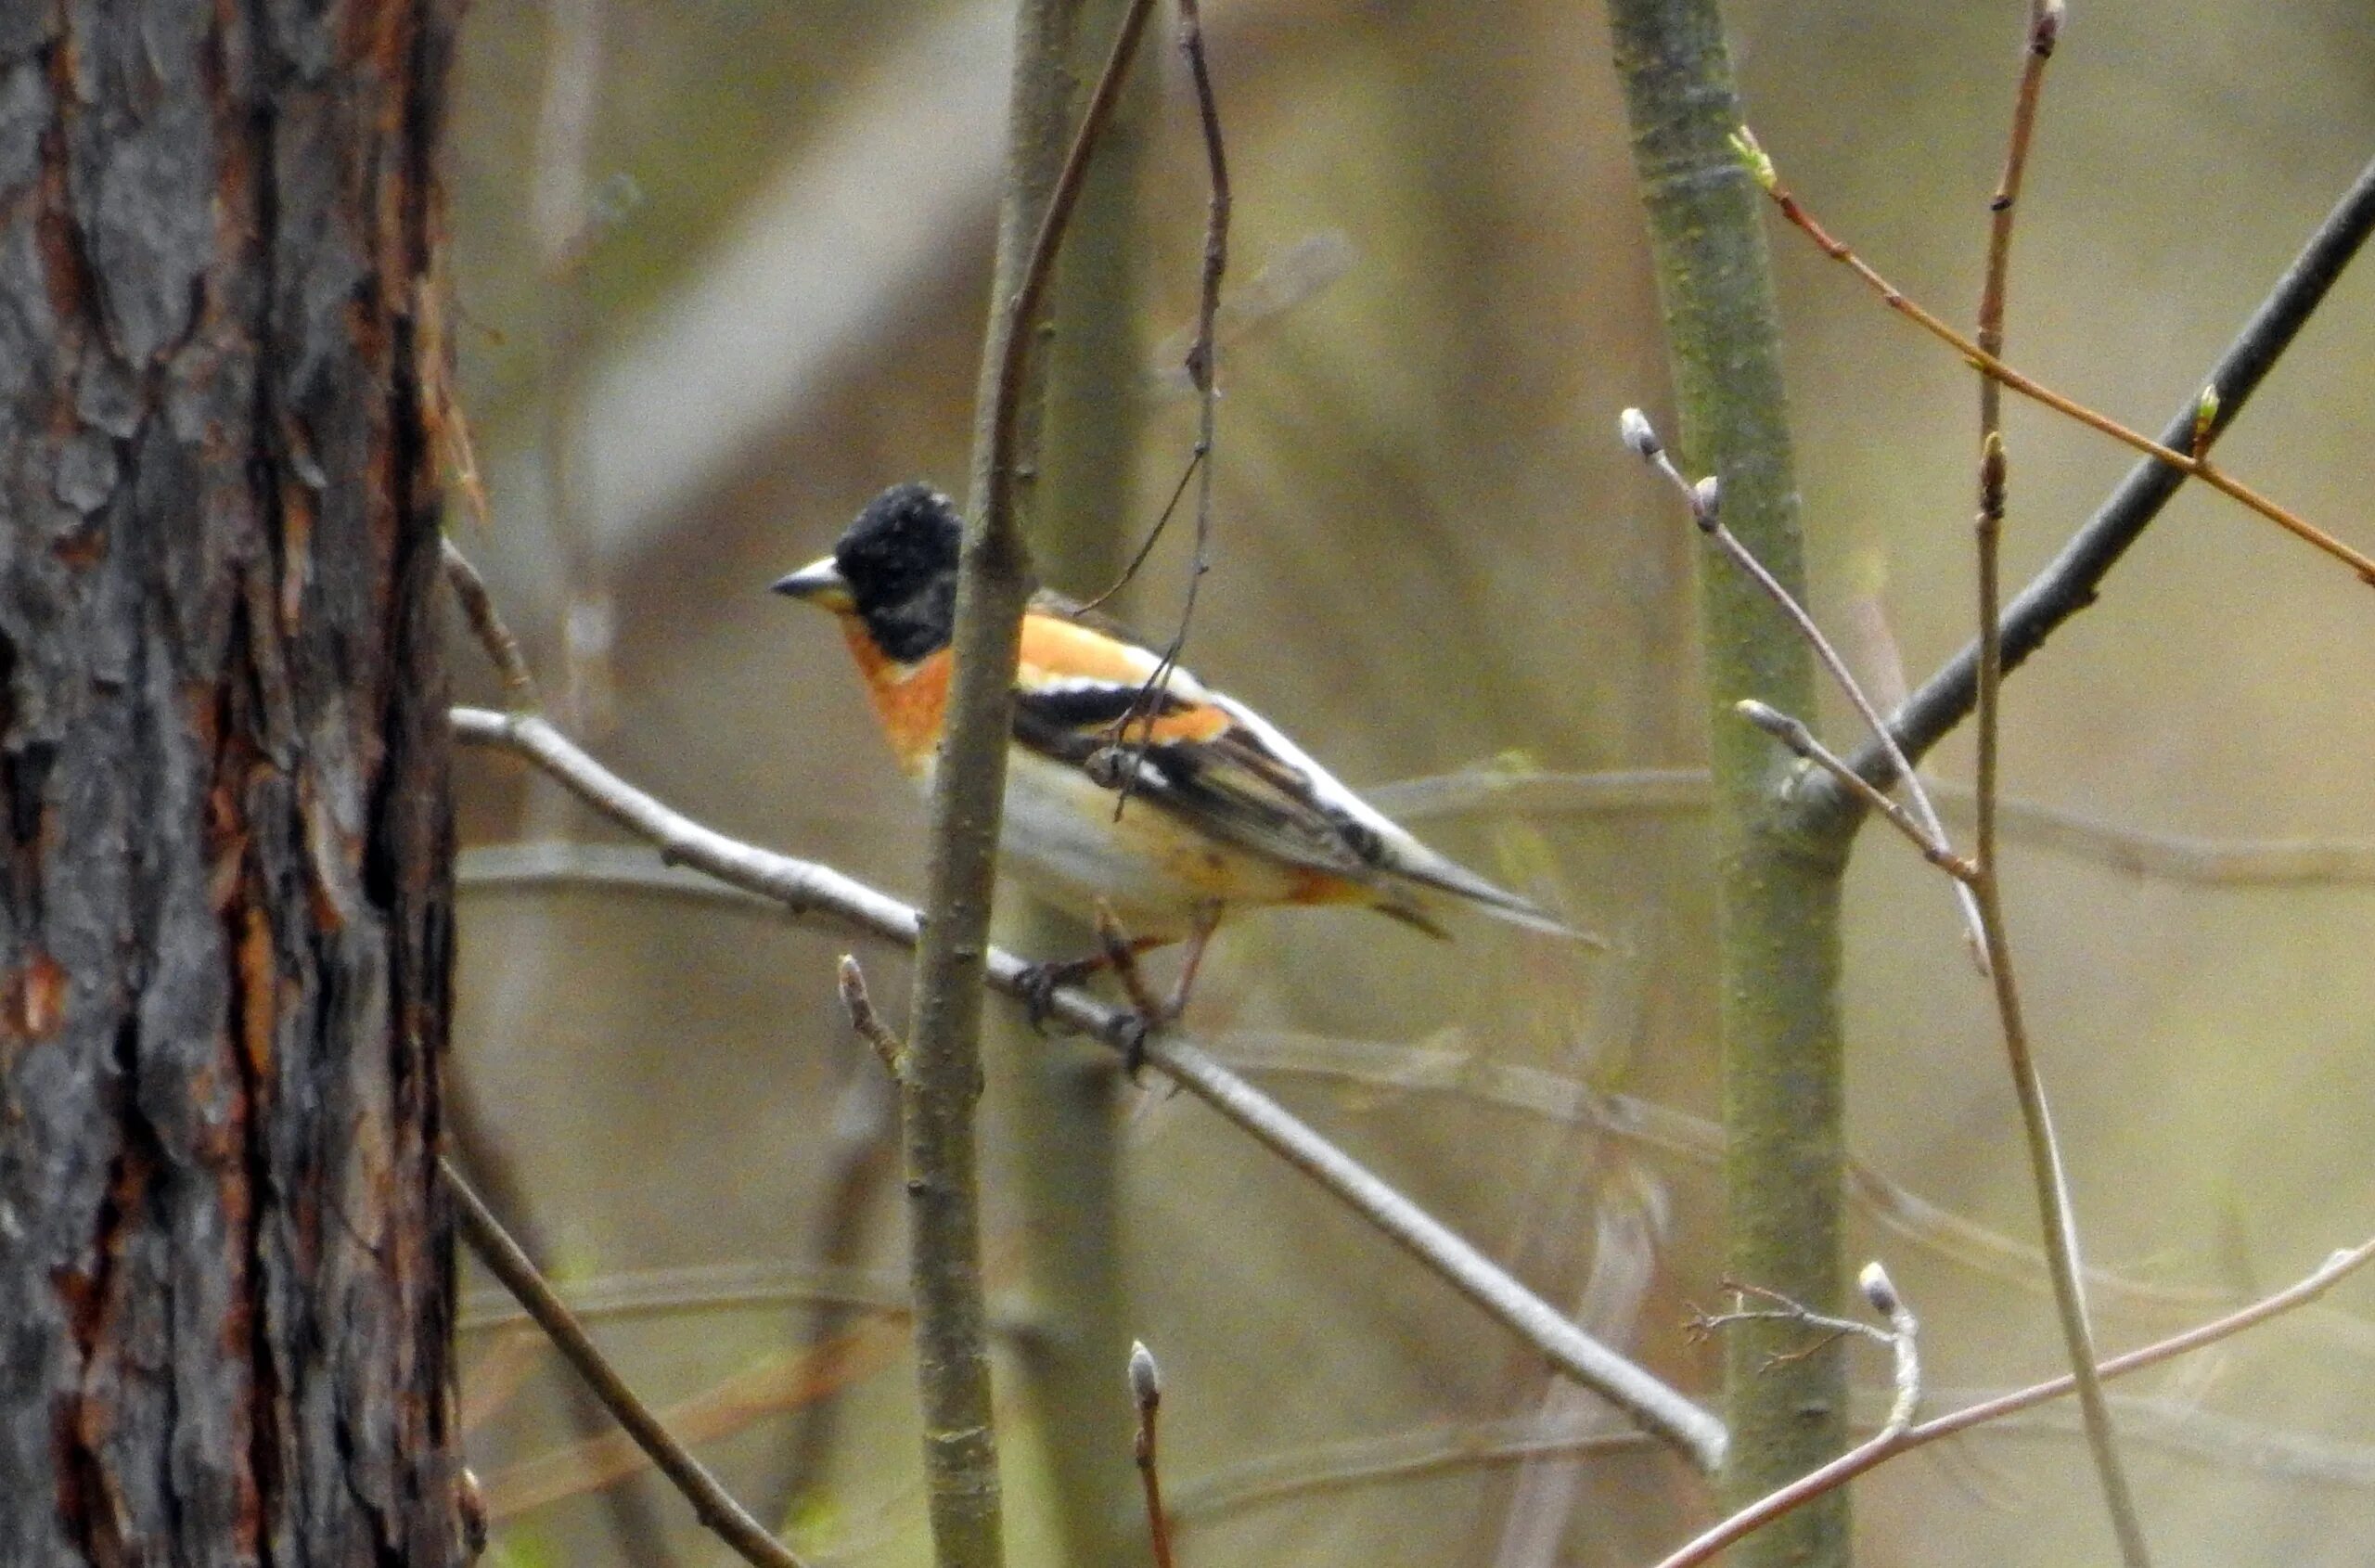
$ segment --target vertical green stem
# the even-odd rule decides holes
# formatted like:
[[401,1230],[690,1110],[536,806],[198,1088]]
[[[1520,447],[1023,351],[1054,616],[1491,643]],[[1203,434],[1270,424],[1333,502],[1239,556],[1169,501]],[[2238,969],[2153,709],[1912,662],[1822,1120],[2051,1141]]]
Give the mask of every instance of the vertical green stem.
[[[1735,701],[1752,696],[1794,714],[1814,711],[1811,651],[1744,574],[1714,569],[1700,579],[1717,807],[1725,1117],[1727,1129],[1728,1274],[1830,1311],[1840,1296],[1843,1075],[1837,999],[1840,880],[1847,838],[1793,834],[1779,803],[1780,754],[1732,712]],[[1675,383],[1683,455],[1694,470],[1718,474],[1725,521],[1784,585],[1804,599],[1804,562],[1778,357],[1778,323],[1755,189],[1727,142],[1741,119],[1715,0],[1611,0],[1616,63],[1627,101]],[[1783,1325],[1751,1325],[1727,1334],[1727,1418],[1732,1434],[1722,1490],[1735,1508],[1815,1468],[1842,1447],[1846,1416],[1843,1363],[1836,1349],[1775,1363],[1774,1353],[1804,1346]],[[1849,1554],[1845,1494],[1836,1492],[1735,1549],[1738,1564],[1842,1563]]]
[[1033,329],[1009,304],[1024,283],[1042,212],[1062,160],[1071,0],[1021,0],[1018,12],[1008,146],[971,478],[972,513],[962,545],[945,740],[933,793],[925,921],[916,964],[913,1037],[902,1077],[902,1125],[928,1507],[939,1568],[997,1568],[1002,1562],[1001,1510],[981,1271],[975,1110],[982,1084],[980,1026],[1020,618],[1032,585],[1012,482],[1023,406],[1034,403],[1013,385],[1014,334]]
[[[1131,1562],[1144,1553],[1143,1532],[1133,1527],[1138,1488],[1124,1440],[1132,1415],[1123,1375],[1132,1338],[1119,1211],[1119,1060],[1104,1047],[1063,1037],[1028,1037],[1019,1022],[992,1077],[1014,1162],[1030,1294],[1029,1331],[1020,1338],[1018,1360],[1046,1460],[1064,1560],[1080,1568]],[[1135,240],[1146,130],[1154,102],[1151,73],[1134,78],[1091,162],[1053,286],[1055,334],[1046,345],[1046,405],[1032,537],[1034,556],[1051,585],[1084,597],[1112,584],[1124,562],[1143,403],[1136,389],[1144,368]],[[1014,945],[1037,957],[1089,952],[1095,937],[1079,923],[1034,905],[1017,924]],[[1073,53],[1077,79],[1086,82],[1111,45],[1123,0],[1084,0]]]

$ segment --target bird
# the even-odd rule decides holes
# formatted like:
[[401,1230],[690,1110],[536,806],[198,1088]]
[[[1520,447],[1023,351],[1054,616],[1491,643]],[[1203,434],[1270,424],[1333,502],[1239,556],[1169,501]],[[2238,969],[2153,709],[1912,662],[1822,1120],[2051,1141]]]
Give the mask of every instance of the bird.
[[[1208,686],[1095,613],[1044,589],[1031,598],[1021,625],[1000,848],[1001,868],[1059,908],[1101,920],[1106,945],[1092,958],[1034,966],[1041,1011],[1048,988],[1175,941],[1190,943],[1179,986],[1162,1014],[1176,1018],[1204,946],[1226,909],[1278,906],[1359,905],[1440,937],[1439,913],[1460,906],[1534,931],[1591,940],[1544,909],[1434,851],[1364,801],[1252,707]],[[962,521],[948,497],[924,483],[894,484],[868,502],[827,556],[776,580],[774,591],[834,613],[899,767],[928,792],[937,763],[947,699]]]

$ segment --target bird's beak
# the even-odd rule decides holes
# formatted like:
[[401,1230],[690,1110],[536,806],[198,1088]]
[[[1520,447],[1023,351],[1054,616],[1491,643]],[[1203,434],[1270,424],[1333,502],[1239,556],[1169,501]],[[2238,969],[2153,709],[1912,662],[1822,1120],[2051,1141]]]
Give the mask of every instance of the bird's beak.
[[785,576],[772,585],[773,591],[813,603],[831,611],[847,612],[855,607],[850,585],[840,571],[833,557],[826,557]]

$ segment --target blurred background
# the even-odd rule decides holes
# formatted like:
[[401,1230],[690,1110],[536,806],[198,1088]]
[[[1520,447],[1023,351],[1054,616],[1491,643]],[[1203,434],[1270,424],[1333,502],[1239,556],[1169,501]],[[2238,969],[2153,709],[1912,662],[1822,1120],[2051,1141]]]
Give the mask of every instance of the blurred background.
[[[1671,425],[1658,321],[1601,12],[1591,4],[1208,0],[1213,64],[1236,181],[1212,556],[1186,658],[1450,852],[1609,938],[1604,955],[1472,920],[1449,945],[1354,913],[1253,916],[1225,932],[1189,1015],[1197,1035],[1585,1324],[1692,1391],[1713,1394],[1716,1356],[1683,1332],[1689,1304],[1718,1305],[1710,884],[1692,597],[1698,539],[1613,434],[1628,403]],[[964,489],[1009,63],[1007,2],[478,0],[463,36],[451,148],[460,381],[494,506],[487,525],[455,515],[568,727],[625,777],[717,828],[917,896],[922,811],[879,741],[831,623],[764,592],[893,481]],[[2009,692],[2011,929],[2094,1265],[2102,1343],[2128,1347],[2296,1277],[2373,1225],[2375,602],[2333,564],[2214,495],[2187,493]],[[558,884],[491,846],[614,842],[589,815],[507,759],[459,759],[468,842],[455,1090],[471,1163],[593,1318],[602,1344],[753,1509],[818,1563],[925,1561],[889,1098],[833,999],[841,936],[666,890]],[[1704,1488],[1354,1218],[1190,1099],[1129,1086],[1073,1042],[1038,1040],[997,1005],[984,1133],[1009,1550],[1015,1562],[1142,1562],[1120,1351],[1143,1338],[1166,1370],[1165,1479],[1189,1562],[1637,1563],[1709,1517]],[[2077,4],[2052,71],[2015,254],[2010,360],[2142,428],[2168,418],[2375,146],[2375,14],[2359,0]],[[2016,1121],[1990,1011],[1941,879],[1888,835],[1868,833],[1850,876],[1846,969],[1857,1258],[1882,1257],[1923,1318],[1933,1407],[2059,1369]],[[1951,317],[1970,315],[2027,6],[1733,0],[1736,57],[1753,124],[1792,187],[1895,282]],[[1880,692],[1919,679],[1969,636],[1973,379],[1787,230],[1775,231],[1816,609]],[[1075,593],[1101,588],[1181,478],[1197,415],[1178,366],[1194,307],[1205,194],[1192,108],[1162,21],[1068,259],[1048,438],[1044,575]],[[2142,1509],[2169,1562],[2357,1562],[2375,1520],[2375,1294],[2355,1282],[2319,1307],[2120,1389]],[[723,1552],[579,1406],[567,1373],[475,1273],[464,1321],[469,1446],[507,1563],[712,1563]],[[1866,1563],[2062,1561],[2105,1549],[2104,1524],[2066,1409],[1901,1459],[1856,1492]],[[2375,273],[2350,276],[2220,451],[2223,466],[2369,548]],[[2039,566],[2128,466],[2125,451],[2014,401],[2009,575]],[[1150,637],[1175,624],[1189,536],[1175,527],[1123,603]],[[861,945],[875,991],[904,1022],[905,957]],[[1074,950],[1014,901],[1008,937],[1043,957]],[[1968,746],[1932,764],[1961,831]],[[456,643],[464,699],[500,699],[473,649]],[[2316,841],[2276,876],[2266,842]],[[1888,1369],[1860,1369],[1877,1418]]]

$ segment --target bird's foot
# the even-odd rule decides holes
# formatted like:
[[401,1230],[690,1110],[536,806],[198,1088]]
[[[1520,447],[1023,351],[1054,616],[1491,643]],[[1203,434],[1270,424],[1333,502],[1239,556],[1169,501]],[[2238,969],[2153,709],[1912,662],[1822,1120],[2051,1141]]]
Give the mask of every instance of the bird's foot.
[[1036,962],[1027,965],[1019,980],[1019,990],[1031,1027],[1043,1035],[1048,1033],[1058,990],[1082,984],[1110,966],[1110,960],[1102,952],[1084,958]]

